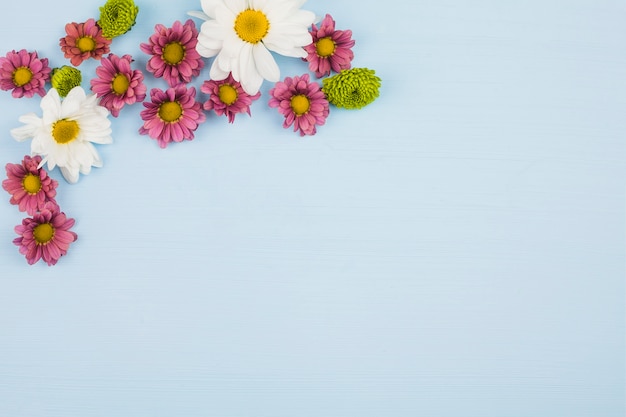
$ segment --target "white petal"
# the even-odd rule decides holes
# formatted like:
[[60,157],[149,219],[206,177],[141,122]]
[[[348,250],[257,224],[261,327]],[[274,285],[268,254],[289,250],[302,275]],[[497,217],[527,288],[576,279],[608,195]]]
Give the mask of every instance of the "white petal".
[[211,67],[209,74],[210,78],[214,80],[223,80],[227,78],[229,73],[229,71],[224,71],[221,69],[219,64],[220,54],[218,54],[218,55],[215,59]]
[[[78,169],[71,169],[71,170],[66,167],[60,167],[61,173],[68,183],[74,184],[78,182],[79,177],[79,173]],[[49,165],[48,164],[50,170],[50,163]]]
[[215,18],[215,11],[216,7],[220,4],[223,4],[223,0],[201,0],[201,7],[203,11],[207,16],[211,18]]
[[211,18],[203,12],[197,11],[189,11],[187,14],[192,17],[195,17],[204,20],[208,20]]
[[260,76],[269,81],[274,82],[279,81],[280,77],[280,71],[274,59],[271,54],[267,49],[262,43],[257,43],[253,48],[253,55],[256,68]]
[[45,125],[53,123],[59,119],[61,114],[61,102],[59,94],[55,88],[51,88],[47,94],[41,99],[40,106],[43,112],[42,118]]
[[248,1],[246,0],[229,0],[222,3],[227,6],[227,7],[235,16],[237,15],[248,8]]
[[242,73],[242,78],[240,82],[245,92],[251,95],[256,94],[259,90],[263,82],[263,78],[254,67],[249,67],[248,71],[244,76]]
[[42,120],[37,115],[33,113],[29,113],[20,117],[18,120],[23,123],[25,123],[25,125],[11,130],[10,132],[14,139],[20,142],[34,137],[38,129],[40,129],[42,124]]

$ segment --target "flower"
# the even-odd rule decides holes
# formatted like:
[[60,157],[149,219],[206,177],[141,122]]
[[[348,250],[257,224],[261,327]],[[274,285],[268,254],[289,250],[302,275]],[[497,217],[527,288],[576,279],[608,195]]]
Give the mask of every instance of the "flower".
[[25,256],[28,264],[32,265],[42,259],[50,266],[55,265],[62,256],[66,255],[70,244],[77,240],[77,234],[69,230],[75,225],[75,220],[66,216],[65,213],[61,212],[56,204],[48,202],[40,212],[34,214],[32,218],[26,218],[22,220],[22,224],[15,227],[15,231],[19,237],[13,240],[14,244],[19,247],[19,252]]
[[175,21],[171,29],[159,24],[155,25],[155,32],[149,39],[149,43],[143,43],[139,46],[143,52],[152,56],[145,67],[157,78],[164,77],[171,88],[180,83],[188,83],[194,77],[199,75],[200,71],[204,66],[204,62],[196,50],[198,32],[193,21],[189,19],[183,24],[179,21]]
[[289,77],[285,78],[284,82],[278,82],[270,91],[271,98],[269,102],[269,107],[278,108],[280,113],[286,117],[282,127],[287,128],[293,124],[295,131],[299,130],[301,136],[308,135],[314,135],[316,132],[316,125],[324,125],[329,112],[329,104],[320,88],[319,84],[314,82],[310,82],[308,73],[300,77],[296,76],[293,79]]
[[66,97],[69,92],[75,87],[80,86],[82,82],[82,76],[80,70],[69,66],[61,66],[63,67],[53,69],[51,80],[52,87],[56,89],[60,97]]
[[379,95],[379,90],[381,83],[381,79],[375,75],[375,71],[365,68],[355,68],[348,70],[342,70],[339,74],[322,80],[323,85],[322,90],[326,95],[329,102],[339,107],[343,107],[349,109],[356,109],[364,107],[374,101]]
[[198,52],[205,57],[215,57],[210,70],[210,78],[216,80],[225,80],[231,72],[234,79],[239,82],[247,93],[252,95],[258,92],[264,79],[274,83],[280,79],[280,71],[270,51],[286,56],[304,58],[307,54],[303,47],[311,43],[312,39],[308,29],[315,19],[313,12],[299,9],[306,0],[203,0],[201,4],[204,13],[190,12],[191,15],[207,20],[202,26],[198,38]]
[[352,34],[352,30],[335,30],[335,22],[329,14],[326,14],[318,30],[317,25],[312,25],[311,34],[313,39],[312,43],[304,47],[308,54],[305,60],[309,62],[309,69],[316,74],[318,78],[330,74],[331,70],[335,72],[339,72],[344,69],[349,69],[354,55],[351,49],[354,45],[355,41],[351,39]]
[[246,112],[250,116],[250,106],[252,102],[260,97],[260,91],[254,95],[250,95],[245,92],[239,82],[235,81],[231,74],[224,80],[217,81],[213,80],[205,81],[200,88],[201,92],[210,95],[210,98],[204,103],[203,108],[208,111],[214,110],[218,116],[227,115],[229,123],[233,123],[237,113],[242,113]]
[[121,57],[111,53],[109,56],[102,59],[101,64],[96,70],[97,77],[90,81],[92,91],[100,98],[99,104],[107,108],[111,113],[113,117],[118,117],[121,108],[126,104],[131,105],[138,101],[140,102],[145,99],[147,89],[143,81],[143,73],[139,70],[132,70],[130,65],[133,60],[130,55],[125,55]]
[[165,91],[154,87],[150,92],[151,102],[142,103],[146,109],[141,112],[141,117],[144,122],[143,126],[139,129],[140,134],[147,134],[152,138],[157,140],[161,148],[165,148],[170,142],[180,142],[186,139],[191,141],[194,137],[194,132],[201,123],[205,121],[206,115],[202,112],[201,103],[195,101],[196,89],[192,87],[188,89],[183,83],[175,87],[169,88]]
[[40,118],[33,113],[22,116],[18,119],[24,126],[11,130],[11,134],[16,140],[21,141],[32,138],[31,147],[31,154],[40,155],[44,158],[40,164],[47,163],[49,171],[58,165],[65,179],[71,183],[78,182],[79,173],[88,174],[92,166],[101,167],[102,162],[93,143],[100,144],[108,144],[112,142],[110,124],[108,117],[109,111],[96,103],[97,98],[95,94],[87,96],[81,87],[74,87],[62,102],[56,89],[51,89],[46,96],[42,98],[40,106],[44,115]]
[[133,0],[108,0],[104,6],[100,7],[100,17],[97,23],[102,29],[103,36],[110,39],[121,35],[129,31],[134,26],[139,9],[135,4]]
[[5,57],[0,57],[0,88],[5,91],[12,90],[12,95],[14,98],[31,97],[36,93],[41,96],[45,96],[45,83],[49,80],[51,69],[48,65],[48,59],[44,58],[39,59],[36,52],[30,52],[23,49],[18,52],[14,50],[7,53]]
[[79,66],[83,61],[90,58],[99,59],[105,54],[109,53],[111,40],[103,36],[102,31],[93,18],[89,18],[85,23],[69,23],[65,25],[66,36],[60,39],[60,45],[65,57],[69,59],[73,66]]
[[57,182],[48,176],[47,172],[38,166],[42,160],[40,156],[31,157],[27,155],[20,164],[6,164],[7,179],[2,182],[2,188],[11,194],[10,204],[18,205],[19,210],[27,212],[31,216],[43,208],[45,203],[55,201]]

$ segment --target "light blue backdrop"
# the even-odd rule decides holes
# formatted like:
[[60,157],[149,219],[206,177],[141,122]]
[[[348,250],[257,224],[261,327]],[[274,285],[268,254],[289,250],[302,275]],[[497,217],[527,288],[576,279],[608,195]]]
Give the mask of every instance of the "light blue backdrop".
[[[0,416],[13,417],[463,417],[624,417],[624,332],[626,104],[626,7],[622,0],[435,0],[396,2],[311,0],[304,6],[320,15],[331,12],[340,28],[353,30],[356,41],[354,65],[373,68],[384,81],[380,99],[362,111],[334,111],[316,136],[303,138],[281,127],[282,116],[266,106],[268,83],[249,117],[239,117],[233,126],[211,114],[194,141],[160,149],[155,142],[139,134],[141,104],[125,109],[114,123],[114,145],[99,147],[106,164],[71,187],[60,179],[59,204],[76,222],[77,241],[56,267],[28,266],[11,241],[22,216],[4,194],[0,208]],[[8,2],[0,15],[0,54],[13,49],[36,49],[56,66],[66,63],[57,45],[65,23],[98,16],[99,0]],[[148,58],[138,49],[159,22],[168,26],[200,7],[198,1],[163,2],[136,0],[141,9],[136,28],[113,43],[114,53],[131,53],[142,68]],[[8,136],[21,114],[38,110],[38,98],[17,100],[0,91],[0,165],[20,160],[30,147]],[[283,76],[306,72],[303,62],[280,59]],[[97,64],[84,62],[85,88]]]

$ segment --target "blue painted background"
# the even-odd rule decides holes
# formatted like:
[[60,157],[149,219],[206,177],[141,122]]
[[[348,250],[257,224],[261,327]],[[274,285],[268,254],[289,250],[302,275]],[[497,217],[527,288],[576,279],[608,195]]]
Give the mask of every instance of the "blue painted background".
[[[0,416],[15,417],[384,417],[620,417],[624,416],[626,152],[626,6],[619,0],[435,0],[396,2],[309,0],[304,7],[319,14],[332,13],[339,29],[352,29],[356,40],[354,66],[372,67],[383,80],[380,100],[360,111],[334,110],[316,136],[303,138],[281,127],[282,115],[266,106],[270,85],[266,82],[249,118],[238,116],[234,126],[211,114],[194,141],[159,149],[155,141],[139,134],[141,104],[125,109],[113,125],[115,144],[98,148],[106,164],[70,187],[55,170],[50,174],[61,182],[57,201],[76,222],[77,241],[56,267],[28,266],[11,242],[22,215],[6,201],[0,205]],[[0,53],[23,48],[40,51],[55,67],[67,63],[57,45],[65,23],[97,17],[100,0],[7,2],[0,17]],[[135,29],[112,43],[114,53],[131,53],[142,68],[148,58],[138,49],[159,22],[168,26],[199,7],[200,1],[155,2],[136,0],[141,9]],[[21,114],[38,110],[38,98],[17,100],[0,91],[0,165],[20,160],[30,147],[9,137]],[[305,63],[280,58],[283,76],[306,73]],[[81,64],[87,88],[96,62]],[[164,88],[162,79],[148,84]]]

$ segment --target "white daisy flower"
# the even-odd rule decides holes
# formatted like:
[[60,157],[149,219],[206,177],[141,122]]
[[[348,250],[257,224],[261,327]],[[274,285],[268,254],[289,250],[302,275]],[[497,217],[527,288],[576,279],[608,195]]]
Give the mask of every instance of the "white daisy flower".
[[11,134],[16,140],[21,141],[32,138],[31,147],[31,154],[42,156],[41,168],[47,161],[49,171],[59,166],[65,179],[70,183],[77,183],[79,176],[79,172],[86,175],[90,172],[92,166],[101,167],[102,163],[97,151],[92,143],[101,144],[108,144],[112,143],[110,124],[108,117],[109,111],[96,103],[97,98],[95,94],[86,95],[82,87],[74,87],[62,101],[57,91],[53,87],[42,99],[40,105],[44,115],[40,118],[33,112],[22,116],[18,119],[24,126],[11,130]]
[[307,0],[201,0],[202,12],[190,12],[190,15],[206,20],[201,27],[196,48],[201,57],[215,57],[210,70],[210,78],[216,80],[226,79],[231,72],[234,79],[240,82],[246,93],[252,95],[257,93],[264,79],[273,82],[280,81],[280,71],[270,51],[286,56],[304,58],[307,54],[303,47],[312,43],[312,38],[309,29],[316,19],[314,13],[299,9]]

